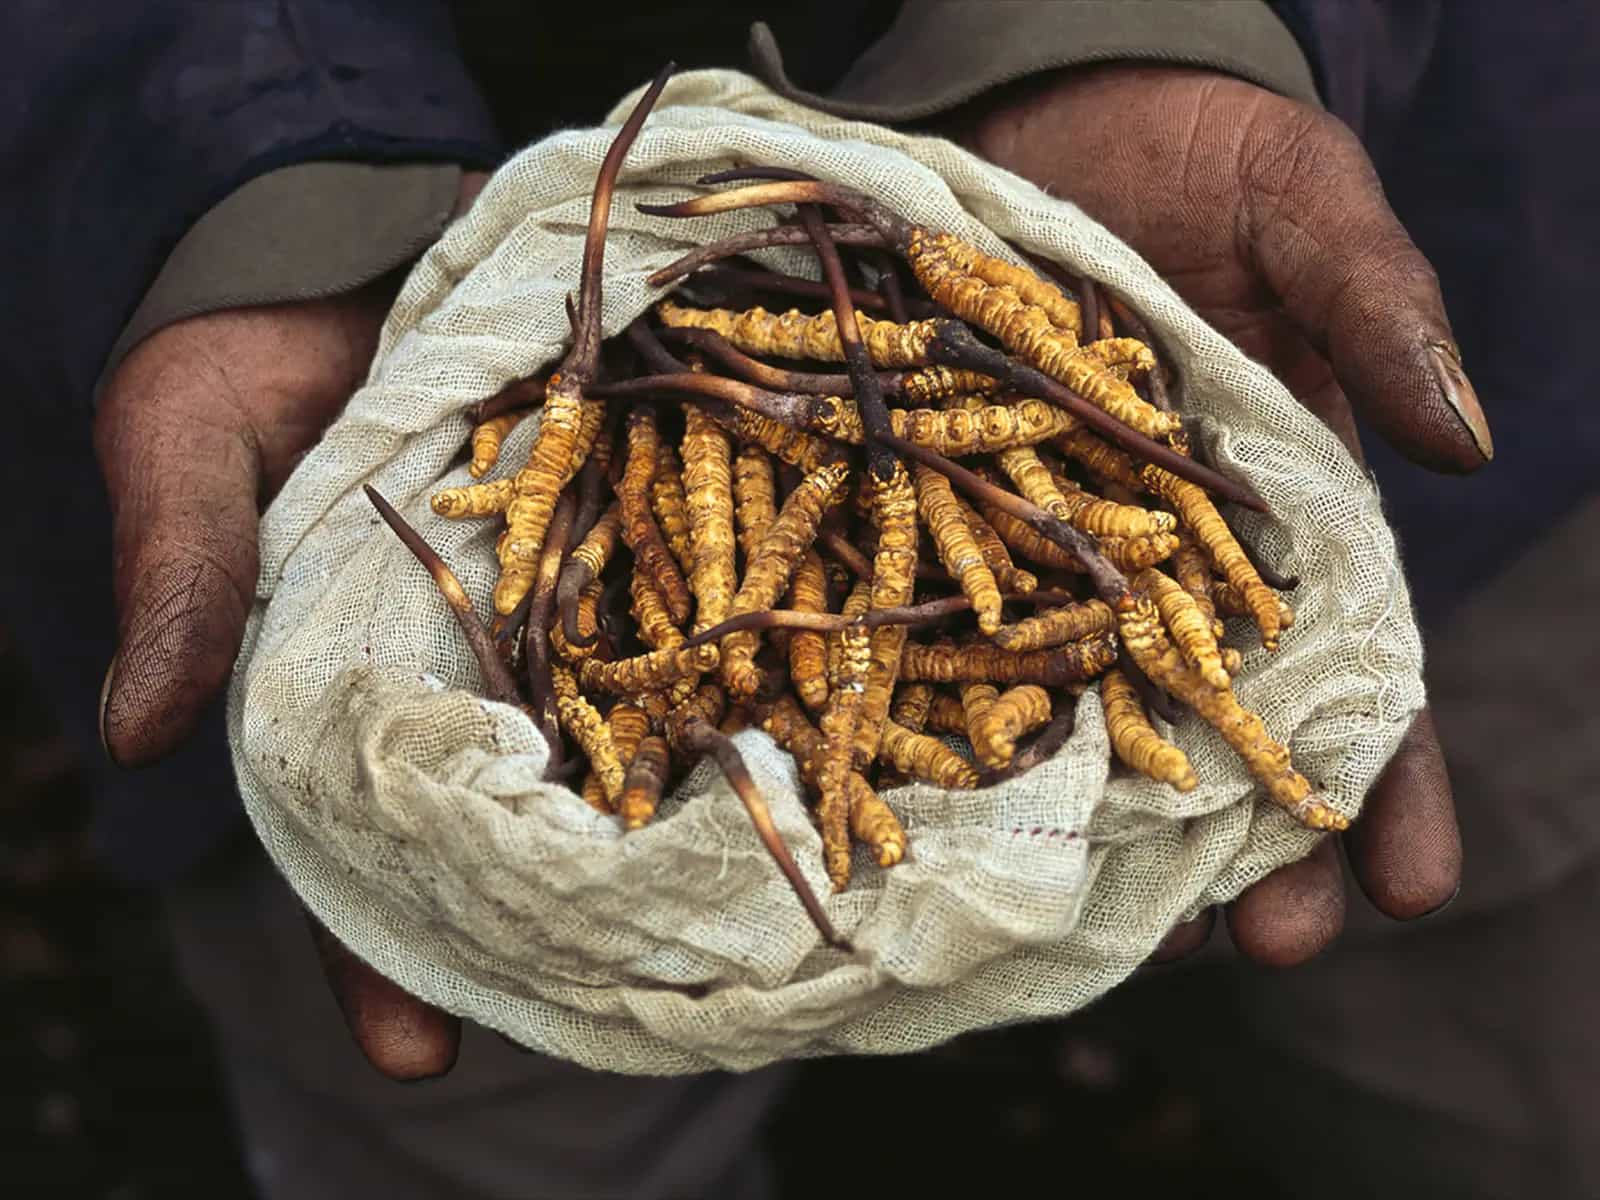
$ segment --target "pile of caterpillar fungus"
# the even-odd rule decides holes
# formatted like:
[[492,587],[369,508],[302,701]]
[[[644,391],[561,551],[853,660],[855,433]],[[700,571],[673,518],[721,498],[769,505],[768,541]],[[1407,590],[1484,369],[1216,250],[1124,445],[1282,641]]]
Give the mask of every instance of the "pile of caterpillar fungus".
[[[597,177],[568,354],[548,375],[517,381],[479,405],[470,484],[433,495],[433,510],[449,518],[503,520],[493,618],[484,626],[448,568],[375,492],[374,503],[437,580],[469,639],[491,697],[523,706],[550,744],[550,777],[571,779],[589,805],[633,831],[651,822],[664,792],[704,754],[716,758],[819,931],[841,945],[782,840],[729,734],[758,727],[793,756],[812,805],[832,886],[845,887],[856,843],[887,869],[906,856],[907,834],[880,790],[918,780],[944,788],[982,787],[1047,759],[1069,736],[1076,697],[1093,686],[1104,704],[1113,752],[1127,768],[1186,791],[1199,783],[1190,762],[1152,719],[1178,720],[1182,707],[1215,726],[1277,804],[1314,829],[1344,827],[1232,688],[1240,652],[1222,641],[1224,616],[1248,616],[1269,650],[1292,619],[1285,588],[1232,533],[1216,500],[1261,507],[1255,495],[1193,457],[1148,332],[1124,306],[1085,280],[1064,281],[985,256],[951,236],[912,225],[866,195],[768,167],[702,179],[767,181],[649,210],[683,218],[757,204],[794,205],[791,217],[767,230],[700,247],[652,279],[679,288],[606,347],[599,326],[606,225],[616,173],[667,76],[663,71],[622,128]],[[717,261],[780,243],[814,247],[823,282]],[[497,457],[512,427],[536,408],[540,421],[526,461],[507,471]],[[760,299],[781,295],[799,307],[769,312]]]

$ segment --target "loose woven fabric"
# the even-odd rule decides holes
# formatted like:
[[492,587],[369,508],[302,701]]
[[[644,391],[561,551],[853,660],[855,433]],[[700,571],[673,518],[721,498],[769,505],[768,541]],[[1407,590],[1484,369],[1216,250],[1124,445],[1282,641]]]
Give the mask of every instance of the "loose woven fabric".
[[[858,852],[851,887],[825,904],[856,955],[825,949],[713,765],[700,763],[645,830],[628,834],[562,786],[541,782],[547,751],[529,718],[481,698],[477,667],[431,580],[373,513],[360,485],[375,484],[440,551],[487,614],[499,521],[444,521],[427,506],[433,490],[464,483],[468,406],[562,354],[593,181],[615,129],[559,133],[513,158],[411,273],[389,317],[369,379],[264,516],[259,590],[230,694],[229,728],[246,809],[280,870],[315,914],[358,954],[415,995],[549,1054],[610,1071],[658,1074],[755,1067],[800,1055],[911,1052],[975,1028],[1072,1012],[1126,978],[1173,924],[1309,852],[1316,838],[1261,801],[1243,765],[1208,726],[1189,718],[1173,732],[1202,780],[1188,795],[1111,768],[1104,722],[1093,689],[1080,701],[1075,735],[1051,762],[991,790],[950,792],[917,785],[885,793],[911,838],[907,861],[883,871]],[[1328,432],[1263,369],[1198,319],[1135,253],[1073,207],[945,142],[832,118],[785,101],[744,75],[716,70],[674,79],[622,171],[607,249],[604,328],[609,337],[660,297],[643,279],[692,245],[775,219],[760,210],[686,222],[639,215],[634,202],[683,198],[698,174],[745,163],[791,166],[875,193],[906,216],[1011,258],[1000,237],[1102,281],[1141,311],[1182,380],[1181,407],[1216,465],[1257,488],[1277,520],[1241,516],[1240,526],[1281,569],[1300,575],[1296,622],[1273,657],[1251,650],[1236,688],[1333,806],[1352,816],[1422,701],[1421,650],[1392,538],[1369,480]],[[819,896],[829,891],[794,763],[761,732],[736,735],[784,836]],[[525,422],[506,443],[496,477],[524,462],[534,422]],[[816,275],[809,253],[771,251],[774,266]],[[1238,622],[1233,643],[1255,644]]]

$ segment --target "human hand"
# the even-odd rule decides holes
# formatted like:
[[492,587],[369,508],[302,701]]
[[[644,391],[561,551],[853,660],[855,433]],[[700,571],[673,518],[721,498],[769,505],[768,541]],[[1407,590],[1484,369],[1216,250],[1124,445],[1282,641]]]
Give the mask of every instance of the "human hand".
[[[1074,202],[1137,250],[1206,320],[1275,372],[1295,396],[1329,425],[1358,459],[1361,453],[1351,405],[1376,432],[1414,463],[1443,473],[1475,471],[1493,456],[1489,428],[1456,352],[1433,271],[1387,206],[1374,169],[1353,133],[1334,118],[1229,76],[1195,69],[1119,64],[1063,72],[979,101],[955,117],[950,132],[983,156]],[[1375,908],[1397,920],[1423,916],[1447,904],[1460,886],[1461,847],[1446,768],[1431,718],[1425,709],[1365,801],[1361,818],[1343,838],[1353,875]],[[1343,877],[1335,841],[1326,838],[1310,856],[1261,880],[1228,907],[1228,925],[1237,948],[1260,963],[1288,966],[1311,958],[1338,937],[1346,912]],[[1210,914],[1173,930],[1156,957],[1170,959],[1197,948],[1211,931]]]
[[[118,648],[102,689],[100,723],[106,752],[118,765],[135,766],[159,759],[184,741],[229,677],[256,590],[258,513],[344,405],[366,373],[396,284],[392,277],[338,298],[219,311],[176,322],[152,335],[128,354],[109,379],[96,414],[93,437],[111,502]],[[460,1021],[413,999],[361,962],[313,922],[317,945],[331,986],[359,1047],[378,1070],[398,1080],[442,1074],[455,1062]],[[464,177],[457,211],[464,211],[486,178],[475,172]]]

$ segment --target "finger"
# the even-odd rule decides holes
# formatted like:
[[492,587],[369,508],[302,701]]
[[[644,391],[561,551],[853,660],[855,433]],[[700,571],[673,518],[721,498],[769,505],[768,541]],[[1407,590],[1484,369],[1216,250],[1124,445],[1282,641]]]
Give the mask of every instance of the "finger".
[[106,751],[118,764],[131,765],[158,759],[184,738],[229,674],[254,592],[257,563],[255,511],[261,459],[242,412],[229,402],[226,381],[199,360],[184,360],[167,353],[142,357],[137,349],[120,369],[96,416],[96,440],[113,512],[114,577],[119,626],[118,648],[102,693],[101,728]]
[[1240,243],[1311,343],[1328,355],[1339,381],[1360,415],[1409,459],[1436,470],[1462,472],[1478,469],[1493,456],[1492,438],[1480,403],[1462,368],[1434,272],[1387,205],[1374,169],[1353,133],[1335,118],[1307,111],[1290,119],[1273,103],[1249,131],[1245,151]]
[[1336,840],[1326,835],[1308,857],[1282,868],[1250,887],[1229,907],[1227,920],[1230,936],[1241,953],[1263,965],[1285,967],[1307,962],[1331,944],[1342,930],[1345,912],[1345,894]]
[[349,1030],[359,1049],[375,1069],[392,1080],[406,1082],[430,1079],[450,1072],[460,1051],[461,1020],[413,997],[360,960],[308,913],[307,918],[323,969]]
[[1459,891],[1462,866],[1462,847],[1446,765],[1429,710],[1424,709],[1413,723],[1396,754],[1366,798],[1361,815],[1345,838],[1351,869],[1363,891],[1379,911],[1398,920],[1412,919],[1438,911],[1450,902]]
[[1162,964],[1177,961],[1199,950],[1209,941],[1216,923],[1216,908],[1207,908],[1198,918],[1174,926],[1147,960],[1151,964]]

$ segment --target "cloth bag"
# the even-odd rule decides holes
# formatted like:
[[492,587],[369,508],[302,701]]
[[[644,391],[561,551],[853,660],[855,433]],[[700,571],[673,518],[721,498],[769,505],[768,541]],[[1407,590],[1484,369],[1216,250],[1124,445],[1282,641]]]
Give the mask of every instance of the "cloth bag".
[[[1191,717],[1172,732],[1202,780],[1188,795],[1111,768],[1105,724],[1093,688],[1079,701],[1076,732],[1052,761],[995,788],[950,792],[916,784],[885,793],[910,835],[907,861],[882,871],[859,850],[850,888],[831,896],[793,761],[759,730],[736,737],[790,847],[855,955],[824,948],[713,764],[700,763],[646,829],[627,835],[564,786],[540,781],[547,752],[530,719],[481,697],[477,666],[428,576],[378,519],[360,488],[373,483],[438,548],[487,615],[499,521],[445,521],[427,506],[433,490],[464,483],[468,406],[562,354],[593,182],[615,127],[558,133],[512,158],[413,270],[389,316],[367,381],[264,515],[258,592],[229,695],[229,736],[248,815],[277,866],[312,912],[360,956],[413,994],[545,1053],[608,1071],[657,1074],[749,1068],[804,1055],[912,1052],[977,1028],[1071,1013],[1125,979],[1175,923],[1309,852],[1316,838],[1263,801],[1240,761],[1208,726]],[[1275,656],[1251,649],[1236,688],[1333,806],[1352,816],[1423,700],[1420,645],[1393,540],[1371,482],[1330,433],[1271,376],[1193,314],[1135,253],[1074,207],[944,141],[838,119],[790,103],[741,73],[703,70],[674,78],[627,159],[614,205],[606,259],[604,331],[610,337],[661,296],[644,278],[694,244],[774,220],[759,210],[685,222],[640,215],[634,203],[684,197],[699,174],[745,163],[791,166],[875,193],[904,215],[1014,259],[1000,237],[1102,281],[1144,315],[1181,380],[1181,409],[1214,463],[1259,491],[1277,517],[1239,516],[1240,527],[1279,568],[1300,575],[1296,620]],[[524,462],[535,421],[508,438],[495,478]],[[817,274],[808,252],[766,251],[782,270]],[[1254,645],[1242,622],[1229,640]]]

